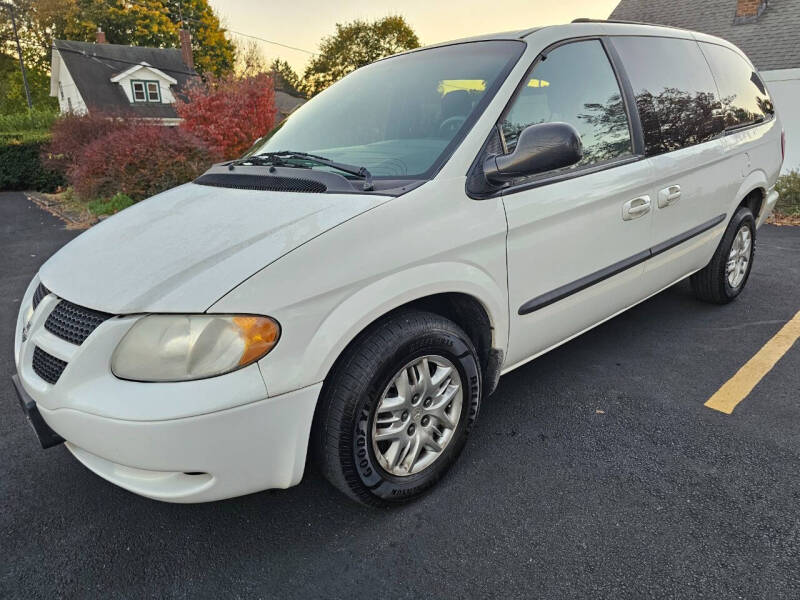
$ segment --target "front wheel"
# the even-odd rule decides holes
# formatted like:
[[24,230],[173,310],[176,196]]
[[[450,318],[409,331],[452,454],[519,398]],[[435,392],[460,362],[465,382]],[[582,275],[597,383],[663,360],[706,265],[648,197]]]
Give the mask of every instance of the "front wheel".
[[740,207],[733,216],[713,257],[707,266],[693,275],[690,280],[695,295],[700,299],[711,303],[724,304],[730,302],[740,294],[746,284],[749,277],[755,252],[755,237],[756,229],[753,214],[748,207]]
[[460,454],[479,409],[481,388],[481,377],[476,351],[470,339],[455,323],[441,316],[421,311],[406,311],[376,323],[361,335],[338,361],[324,385],[314,425],[315,455],[329,481],[348,496],[362,503],[381,506],[400,503],[417,497],[439,480]]

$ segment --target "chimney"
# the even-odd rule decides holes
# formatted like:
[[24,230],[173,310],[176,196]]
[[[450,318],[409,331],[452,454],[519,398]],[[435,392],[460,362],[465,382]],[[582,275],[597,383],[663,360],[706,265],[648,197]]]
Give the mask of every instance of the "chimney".
[[737,0],[736,15],[735,22],[749,22],[757,19],[767,7],[768,0]]
[[184,63],[191,69],[193,69],[194,65],[191,41],[191,35],[189,31],[185,29],[180,29],[179,34],[182,58]]
[[102,30],[101,27],[98,27],[96,33],[96,43],[99,44],[105,44],[107,43],[105,34]]

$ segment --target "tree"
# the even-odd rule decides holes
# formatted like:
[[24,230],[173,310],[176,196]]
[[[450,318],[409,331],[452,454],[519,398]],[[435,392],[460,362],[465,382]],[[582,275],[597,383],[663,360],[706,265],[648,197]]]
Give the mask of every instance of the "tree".
[[185,25],[192,34],[192,45],[196,70],[201,74],[212,74],[219,77],[229,73],[233,70],[235,59],[235,49],[233,44],[225,35],[225,30],[221,26],[219,19],[207,0],[159,0],[164,4],[173,23],[179,23],[182,16]]
[[345,24],[336,24],[336,33],[323,39],[320,45],[320,52],[309,62],[304,74],[304,87],[309,97],[317,94],[349,73],[376,60],[395,53],[420,47],[418,37],[402,16],[389,16],[372,22],[358,20]]
[[[0,53],[0,115],[19,113],[27,111],[27,103],[19,63],[16,57]],[[34,109],[58,109],[57,100],[49,95],[50,91],[50,80],[48,74],[38,69],[32,69],[28,68],[27,73],[28,82],[31,93]]]
[[[177,47],[179,43],[178,31],[182,23],[191,32],[195,67],[199,73],[220,76],[230,72],[234,63],[234,44],[227,39],[218,18],[206,0],[15,0],[26,65],[33,69],[49,70],[50,56],[53,38],[80,41],[95,41],[98,27],[104,30],[108,43],[157,47]],[[9,28],[7,15],[0,11],[0,50],[8,46]]]
[[242,77],[252,76],[267,71],[267,67],[264,58],[258,45],[253,39],[245,43],[240,41],[235,44],[235,53],[236,57],[234,71],[237,76]]
[[201,139],[214,153],[226,158],[234,158],[249,149],[256,139],[263,136],[272,129],[276,112],[272,79],[267,73],[261,73],[253,76],[239,79],[232,75],[222,78],[209,77],[206,81],[194,83],[186,92],[186,99],[177,101],[176,110],[183,120],[179,126]]
[[273,61],[270,66],[270,72],[273,78],[275,89],[288,93],[295,96],[304,97],[305,95],[302,91],[302,82],[299,76],[289,64],[285,60],[278,58]]

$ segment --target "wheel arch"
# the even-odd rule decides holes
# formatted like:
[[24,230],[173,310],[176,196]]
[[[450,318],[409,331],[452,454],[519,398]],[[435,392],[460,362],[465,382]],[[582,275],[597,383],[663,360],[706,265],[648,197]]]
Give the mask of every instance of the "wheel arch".
[[[336,362],[357,339],[374,324],[403,310],[414,308],[438,314],[452,320],[465,331],[476,347],[484,375],[484,393],[490,393],[496,385],[507,344],[508,332],[508,306],[505,291],[485,273],[470,265],[441,263],[417,267],[382,279],[358,291],[334,309],[318,329],[309,347],[326,344],[325,356],[319,362],[318,380],[327,380]],[[457,279],[435,281],[430,275],[455,272],[463,274]],[[414,281],[427,280],[427,284],[408,285]]]
[[733,203],[728,218],[730,219],[737,209],[743,206],[750,208],[757,222],[760,213],[763,207],[767,192],[768,184],[766,173],[760,170],[753,172],[744,180],[740,186]]

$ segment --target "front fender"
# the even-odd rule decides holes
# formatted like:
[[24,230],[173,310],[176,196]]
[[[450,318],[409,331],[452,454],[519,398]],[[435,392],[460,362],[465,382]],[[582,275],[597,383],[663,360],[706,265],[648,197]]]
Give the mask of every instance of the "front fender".
[[414,300],[441,293],[462,293],[473,297],[479,301],[487,312],[492,329],[492,347],[506,350],[508,330],[507,298],[504,291],[484,272],[471,265],[451,262],[438,262],[414,267],[391,275],[374,282],[358,291],[336,307],[323,322],[313,339],[304,358],[306,365],[317,365],[315,378],[323,379],[337,358],[348,344],[371,323],[389,312]]
[[281,341],[273,352],[260,363],[270,395],[279,394],[322,381],[342,352],[355,337],[378,318],[414,300],[441,293],[462,293],[473,297],[481,303],[489,317],[492,328],[492,346],[506,351],[508,331],[508,313],[506,292],[487,273],[472,265],[454,262],[436,262],[412,267],[382,277],[344,294],[339,291],[309,299],[301,305],[282,310],[275,316],[292,335]]
[[350,220],[303,245],[239,285],[209,309],[213,312],[266,314],[278,320],[282,329],[281,340],[260,363],[270,397],[323,381],[338,356],[356,336],[379,317],[411,301],[440,293],[459,293],[473,297],[482,304],[493,328],[493,347],[506,351],[508,331],[508,308],[506,254],[507,221],[501,200],[473,201],[464,196],[465,177],[445,180],[436,180]]

